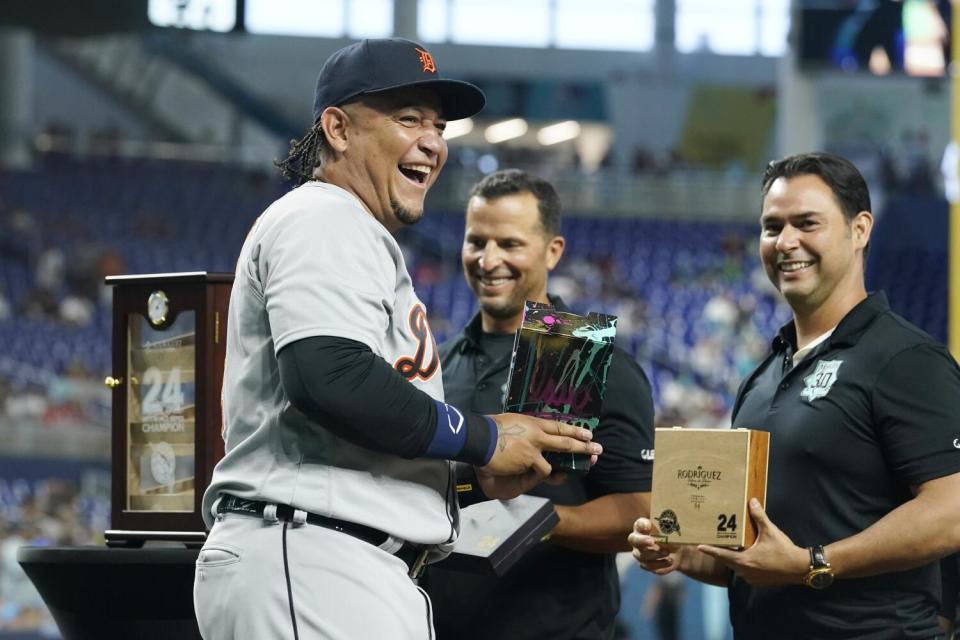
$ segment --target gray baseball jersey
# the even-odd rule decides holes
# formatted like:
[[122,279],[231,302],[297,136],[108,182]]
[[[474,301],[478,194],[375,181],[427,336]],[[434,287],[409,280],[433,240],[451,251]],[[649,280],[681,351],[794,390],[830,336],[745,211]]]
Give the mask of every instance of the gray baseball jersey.
[[208,526],[213,523],[211,509],[220,493],[290,505],[303,510],[381,529],[397,538],[423,544],[440,544],[456,538],[456,507],[449,461],[422,458],[411,460],[362,448],[338,437],[294,408],[285,396],[279,376],[277,352],[294,341],[315,336],[343,337],[363,343],[436,400],[444,400],[439,361],[424,306],[415,294],[399,245],[390,233],[363,208],[357,197],[342,189],[322,182],[308,182],[274,202],[255,223],[241,250],[230,301],[223,399],[225,457],[217,464],[203,503]]

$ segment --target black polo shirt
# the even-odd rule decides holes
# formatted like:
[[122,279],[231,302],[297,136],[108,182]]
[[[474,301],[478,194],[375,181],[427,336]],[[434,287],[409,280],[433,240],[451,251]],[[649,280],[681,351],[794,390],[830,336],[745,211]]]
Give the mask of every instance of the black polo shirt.
[[[584,640],[612,638],[620,602],[619,581],[613,554],[582,553],[544,542],[529,552],[501,579],[443,570],[442,564],[431,566],[424,584],[433,601],[435,629],[439,640],[456,640],[505,638],[510,640],[575,638]],[[650,492],[653,455],[653,408],[650,384],[640,366],[623,351],[615,348],[599,422],[593,438],[605,448],[597,464],[584,476],[571,474],[562,486],[542,484],[530,493],[548,498],[560,505],[578,505],[609,493]],[[514,337],[483,335],[479,315],[459,334],[440,348],[446,401],[461,409],[488,414],[501,413]],[[554,305],[562,309],[562,300],[551,298]]]
[[[953,444],[960,435],[960,370],[945,347],[891,311],[883,292],[871,295],[849,312],[831,335],[793,369],[791,360],[796,347],[795,326],[787,325],[773,342],[772,354],[743,382],[734,407],[733,426],[771,431],[767,502],[768,517],[799,546],[824,545],[860,532],[912,497],[910,486],[960,471],[960,450]],[[730,587],[731,616],[737,640],[781,638],[930,638],[939,633],[936,617],[940,598],[939,568],[936,563],[910,570],[858,579],[839,579],[829,588],[818,592],[803,586],[755,588],[735,576]]]

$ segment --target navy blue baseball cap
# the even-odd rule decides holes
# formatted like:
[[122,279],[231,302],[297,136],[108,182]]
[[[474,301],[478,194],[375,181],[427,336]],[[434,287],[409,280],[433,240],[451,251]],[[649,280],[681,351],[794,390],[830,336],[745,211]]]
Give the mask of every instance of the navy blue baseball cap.
[[440,99],[444,119],[455,120],[469,117],[481,111],[485,104],[485,96],[481,90],[471,83],[441,77],[434,57],[421,44],[401,38],[383,39],[367,39],[347,46],[333,53],[320,69],[314,98],[313,113],[315,123],[327,107],[341,105],[361,95],[378,93],[400,88],[425,87],[436,92]]

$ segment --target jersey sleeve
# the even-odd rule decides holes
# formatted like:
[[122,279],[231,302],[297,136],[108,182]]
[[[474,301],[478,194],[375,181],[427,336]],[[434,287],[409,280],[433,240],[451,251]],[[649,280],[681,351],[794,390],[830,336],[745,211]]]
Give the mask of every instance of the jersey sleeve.
[[890,359],[879,375],[874,391],[873,406],[877,423],[886,454],[894,471],[909,484],[917,484],[960,471],[960,369],[944,347],[931,343],[923,343],[900,352]]
[[654,442],[654,411],[650,384],[642,369],[626,352],[616,348],[610,367],[607,389],[594,439],[603,446],[604,452],[586,476],[585,480],[590,499],[612,493],[649,492],[651,488]]
[[393,303],[396,279],[396,265],[391,259],[390,243],[385,230],[380,234],[375,226],[361,217],[364,213],[349,204],[334,200],[328,208],[300,206],[284,212],[265,230],[250,259],[255,262],[277,352],[289,343],[308,337],[324,336],[344,338],[367,344],[375,354],[383,355],[383,338],[387,330]]

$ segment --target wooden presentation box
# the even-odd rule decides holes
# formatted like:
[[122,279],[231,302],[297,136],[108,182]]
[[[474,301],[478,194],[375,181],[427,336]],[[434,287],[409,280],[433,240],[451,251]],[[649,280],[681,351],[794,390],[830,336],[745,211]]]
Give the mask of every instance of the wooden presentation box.
[[527,495],[522,495],[509,501],[489,500],[472,505],[461,510],[461,530],[452,554],[439,565],[444,569],[473,573],[502,576],[525,554],[558,524],[559,518],[552,503],[546,498]]
[[216,463],[224,454],[220,397],[224,367],[227,308],[234,274],[180,273],[112,276],[105,279],[113,288],[113,373],[104,381],[112,390],[112,528],[104,533],[108,546],[141,546],[145,541],[158,540],[202,544],[206,535],[201,513],[201,499]]
[[727,547],[750,547],[756,539],[756,526],[749,514],[749,499],[756,498],[765,505],[767,475],[769,432],[749,429],[693,429],[674,427],[656,429],[651,506],[651,516],[659,532],[659,541],[674,544],[705,544]]

